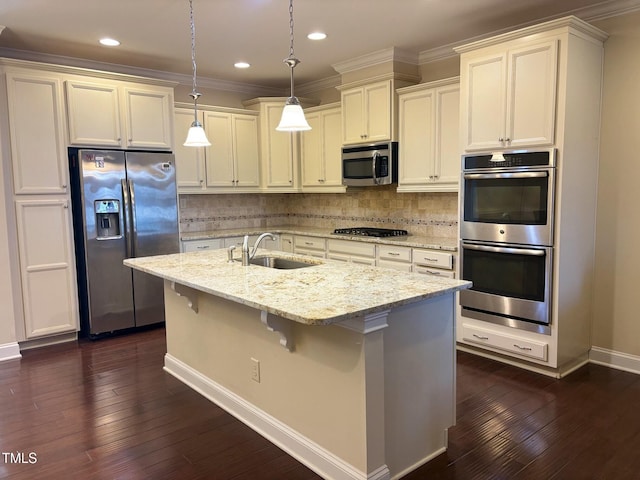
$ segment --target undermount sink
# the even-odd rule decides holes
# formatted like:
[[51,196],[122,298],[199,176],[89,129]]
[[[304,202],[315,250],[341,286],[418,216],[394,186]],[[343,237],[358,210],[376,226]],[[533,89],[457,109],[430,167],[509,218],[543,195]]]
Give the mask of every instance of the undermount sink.
[[250,260],[250,264],[262,266],[270,268],[279,269],[295,269],[309,267],[316,265],[314,263],[310,263],[277,257],[269,256],[257,256]]

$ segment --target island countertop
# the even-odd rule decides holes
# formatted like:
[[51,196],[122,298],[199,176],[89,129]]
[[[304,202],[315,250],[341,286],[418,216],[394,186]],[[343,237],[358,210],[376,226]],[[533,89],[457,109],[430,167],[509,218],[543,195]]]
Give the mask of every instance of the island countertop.
[[227,249],[214,250],[125,259],[124,264],[130,267],[197,290],[255,308],[278,316],[309,325],[327,325],[363,315],[370,314],[471,287],[470,282],[414,273],[407,273],[385,268],[353,264],[270,250],[259,250],[256,256],[265,255],[304,261],[314,266],[290,270],[282,270],[253,265],[244,268],[239,261],[227,262]]

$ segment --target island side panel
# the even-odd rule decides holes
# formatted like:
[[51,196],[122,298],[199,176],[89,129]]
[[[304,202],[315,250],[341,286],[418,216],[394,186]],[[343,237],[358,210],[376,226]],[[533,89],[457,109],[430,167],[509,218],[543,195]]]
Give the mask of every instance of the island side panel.
[[[198,314],[189,308],[187,298],[180,297],[170,287],[170,282],[165,282],[165,297],[167,344],[168,355],[184,363],[194,370],[295,430],[358,471],[366,472],[371,459],[366,456],[366,385],[365,352],[362,334],[336,326],[309,326],[292,322],[293,353],[280,346],[278,335],[267,330],[260,320],[260,311],[231,301],[196,291]],[[260,362],[260,384],[251,379],[252,357]],[[383,336],[381,331],[371,334],[377,337]]]
[[455,424],[455,294],[446,294],[392,310],[388,318],[388,327],[384,331],[384,341],[386,461],[392,476],[407,473],[444,451],[447,446],[447,429]]

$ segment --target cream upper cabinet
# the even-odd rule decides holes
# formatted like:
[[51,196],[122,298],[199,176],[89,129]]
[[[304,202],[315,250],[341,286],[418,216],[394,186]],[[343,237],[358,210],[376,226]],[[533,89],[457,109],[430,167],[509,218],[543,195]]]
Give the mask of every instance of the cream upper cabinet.
[[302,191],[315,192],[343,192],[347,189],[342,185],[341,154],[342,145],[341,134],[341,109],[339,104],[331,104],[326,106],[310,108],[305,111],[305,116],[312,129],[301,133],[301,151]]
[[[299,191],[299,170],[297,152],[298,133],[277,131],[276,128],[280,121],[286,98],[276,97],[260,97],[243,103],[246,107],[259,112],[259,130],[261,185],[263,190],[269,192],[292,192]],[[300,98],[303,108],[307,106]]]
[[[183,144],[186,139],[187,133],[194,120],[194,112],[193,108],[176,108],[174,112],[174,124],[175,128],[174,143],[175,146],[174,151],[176,166],[177,187],[179,193],[196,193],[204,190],[206,186],[205,165],[205,152],[203,147],[185,147]],[[198,121],[203,122],[203,111],[198,111]]]
[[468,151],[481,150],[506,149],[550,145],[554,144],[558,57],[558,39],[553,39],[540,42],[513,42],[461,54],[461,82],[463,95],[461,113],[463,118],[461,136],[463,148]]
[[67,192],[68,185],[67,158],[65,136],[63,91],[61,78],[55,74],[37,71],[7,69],[6,80],[7,85],[9,125],[14,187],[15,194],[63,194]]
[[393,136],[393,122],[392,81],[388,80],[357,87],[346,89],[341,92],[342,114],[342,144],[348,144],[391,140]]
[[206,187],[231,189],[235,192],[251,189],[255,190],[260,188],[258,142],[258,119],[256,115],[228,113],[222,112],[204,111],[204,124],[208,138],[212,145],[206,148]]
[[71,215],[68,200],[62,197],[54,198],[45,198],[24,200],[18,199],[15,203],[18,234],[20,269],[25,324],[25,334],[27,339],[79,330],[78,311]]
[[398,89],[399,115],[399,173],[398,192],[441,191],[457,191],[460,173],[459,136],[459,119],[460,89],[457,77],[455,78]]
[[228,108],[203,106],[199,107],[198,118],[205,129],[207,137],[212,144],[210,147],[187,147],[183,146],[189,127],[194,120],[193,108],[180,106],[175,109],[174,116],[176,129],[175,140],[175,151],[178,193],[239,193],[255,191],[260,188],[258,138],[258,115],[254,112]]
[[171,150],[173,137],[173,90],[168,87],[112,82],[104,82],[93,79],[70,79],[66,81],[69,133],[69,141],[71,145],[97,146],[121,148],[138,148],[164,150]]

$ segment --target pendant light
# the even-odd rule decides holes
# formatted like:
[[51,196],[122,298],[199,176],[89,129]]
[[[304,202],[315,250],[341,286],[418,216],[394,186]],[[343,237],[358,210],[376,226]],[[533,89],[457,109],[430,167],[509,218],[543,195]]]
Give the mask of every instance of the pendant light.
[[192,0],[189,0],[190,10],[191,45],[191,51],[193,78],[192,91],[189,95],[193,98],[194,104],[194,120],[189,129],[187,137],[183,145],[185,146],[194,147],[210,146],[211,144],[208,140],[202,124],[198,121],[197,100],[202,95],[196,91],[196,75],[195,44],[195,25],[193,11],[193,4]]
[[279,131],[299,131],[312,130],[307,122],[304,113],[297,97],[294,96],[294,69],[301,61],[294,56],[294,36],[293,29],[294,25],[293,14],[293,0],[290,0],[289,10],[290,18],[290,55],[282,61],[290,67],[290,95],[285,103],[280,122],[276,129]]

